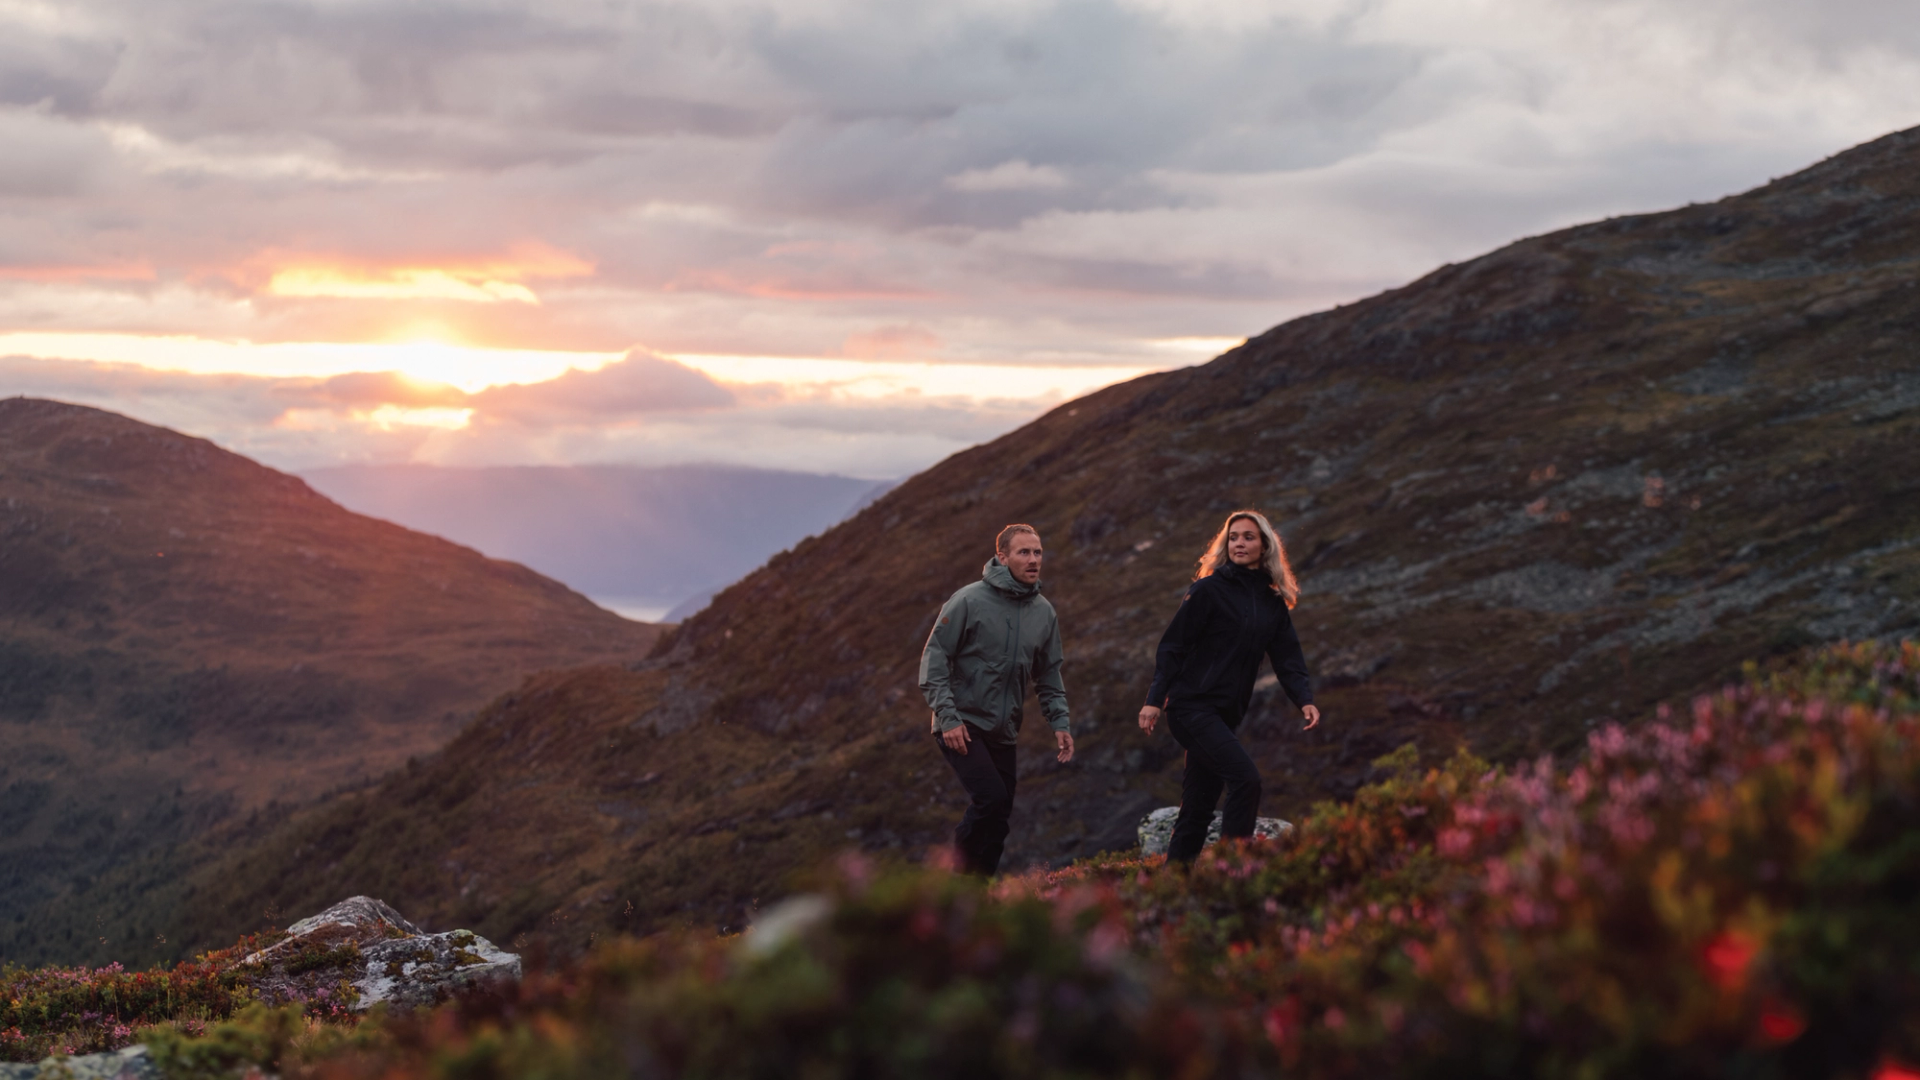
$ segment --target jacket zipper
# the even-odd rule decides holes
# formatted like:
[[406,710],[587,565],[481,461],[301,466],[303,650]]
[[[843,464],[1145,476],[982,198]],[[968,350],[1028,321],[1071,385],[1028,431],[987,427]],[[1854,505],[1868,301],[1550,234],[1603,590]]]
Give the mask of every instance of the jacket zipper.
[[[1008,659],[1009,665],[1008,677],[1018,677],[1018,658],[1020,646],[1021,621],[1023,613],[1024,603],[1016,602],[1014,612],[1013,631]],[[1004,681],[1001,717],[1001,725],[1010,723],[1012,710],[1011,704],[1007,702],[1004,695],[1009,691]]]

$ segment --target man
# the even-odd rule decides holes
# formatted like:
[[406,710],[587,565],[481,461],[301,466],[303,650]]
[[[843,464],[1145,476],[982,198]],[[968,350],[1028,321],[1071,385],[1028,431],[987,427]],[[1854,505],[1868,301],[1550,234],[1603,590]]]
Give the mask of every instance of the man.
[[963,870],[988,877],[997,871],[1007,835],[1016,782],[1015,750],[1027,688],[1031,681],[1057,744],[1057,760],[1065,764],[1074,754],[1061,668],[1063,657],[1055,610],[1041,594],[1039,581],[1043,552],[1040,537],[1030,525],[1014,524],[1003,529],[996,540],[996,555],[984,566],[981,579],[957,590],[942,608],[923,651],[919,684],[932,711],[932,726],[942,753],[970,795],[970,804],[953,837]]

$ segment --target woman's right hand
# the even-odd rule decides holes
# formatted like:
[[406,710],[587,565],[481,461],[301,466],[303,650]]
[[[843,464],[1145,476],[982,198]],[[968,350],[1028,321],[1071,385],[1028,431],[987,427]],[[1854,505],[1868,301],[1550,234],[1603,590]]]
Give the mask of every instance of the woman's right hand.
[[1139,715],[1138,722],[1140,729],[1148,735],[1152,735],[1162,714],[1162,709],[1149,705],[1143,705]]

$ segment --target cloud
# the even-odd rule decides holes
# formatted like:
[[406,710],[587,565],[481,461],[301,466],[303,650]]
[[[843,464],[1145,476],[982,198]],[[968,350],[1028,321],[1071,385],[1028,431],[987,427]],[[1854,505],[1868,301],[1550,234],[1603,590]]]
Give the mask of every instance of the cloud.
[[8,149],[0,158],[0,199],[36,201],[80,195],[93,185],[110,155],[108,146],[97,133],[61,121],[42,107],[0,110],[0,144]]
[[314,383],[303,380],[286,380],[281,385],[288,387],[283,393],[303,404],[333,404],[370,409],[386,404],[414,408],[463,408],[469,405],[471,396],[454,387],[442,384],[420,382],[392,372],[355,372],[331,377]]
[[865,360],[922,359],[939,354],[944,345],[939,337],[923,327],[912,325],[889,325],[851,335],[847,338],[842,351],[848,357]]
[[953,190],[965,192],[989,192],[1055,189],[1069,187],[1070,181],[1064,172],[1054,166],[1035,166],[1017,159],[999,164],[989,169],[970,169],[946,178],[945,185]]
[[[1164,362],[1160,338],[1239,338],[1291,316],[1392,286],[1517,237],[1608,214],[1661,208],[1735,192],[1920,119],[1920,27],[1906,0],[1234,0],[965,0],[926,6],[867,0],[542,0],[281,0],[261,4],[14,1],[0,14],[0,331],[129,332],[264,342],[397,342],[428,336],[501,348],[615,353],[642,341],[653,351],[602,373],[452,402],[441,389],[153,381],[119,368],[80,389],[289,454],[356,453],[355,431],[383,452],[509,454],[664,452],[661,431],[684,425],[685,446],[730,447],[720,430],[767,440],[765,454],[805,453],[765,399],[666,366],[657,354],[789,355],[1088,365]],[[413,433],[398,413],[378,432],[356,409],[474,409],[466,428]],[[575,272],[542,272],[515,253],[565,253]],[[926,441],[904,436],[887,454],[930,453],[958,427]],[[311,426],[254,428],[298,407]],[[595,423],[631,425],[608,442],[585,433]]]
[[547,382],[493,387],[470,398],[484,418],[526,424],[610,420],[660,412],[724,408],[735,403],[734,395],[706,375],[670,360],[637,351],[594,372],[573,370]]
[[591,263],[541,245],[522,245],[522,249],[502,258],[472,261],[455,258],[425,265],[379,266],[356,265],[350,260],[317,259],[307,256],[267,253],[260,261],[273,264],[264,292],[277,297],[319,297],[374,300],[449,300],[464,303],[514,302],[539,305],[539,297],[523,282],[532,279],[550,280],[590,276],[593,270]]
[[866,365],[844,360],[817,361],[829,370],[818,384],[725,384],[671,360],[638,351],[595,372],[575,371],[544,383],[501,386],[474,394],[385,372],[361,372],[325,378],[280,378],[157,371],[131,365],[0,356],[0,394],[24,394],[104,408],[202,437],[278,468],[295,470],[346,463],[521,464],[618,463],[653,465],[715,463],[798,469],[879,479],[903,476],[1025,423],[1062,397],[1052,382],[1010,365],[931,385],[931,393],[886,376],[850,388],[847,381]]

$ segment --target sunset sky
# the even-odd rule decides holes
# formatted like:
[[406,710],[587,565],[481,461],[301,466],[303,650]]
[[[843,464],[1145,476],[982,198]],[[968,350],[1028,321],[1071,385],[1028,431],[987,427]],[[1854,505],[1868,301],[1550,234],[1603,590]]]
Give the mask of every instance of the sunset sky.
[[1369,294],[1516,238],[1589,219],[1718,198],[1920,120],[1920,25],[1908,0],[1149,0],[621,3],[616,0],[0,0],[0,390],[95,404],[184,430],[287,469],[346,462],[522,463],[714,461],[895,477],[1020,424],[1052,403],[1143,372],[1197,362],[1286,318]]

